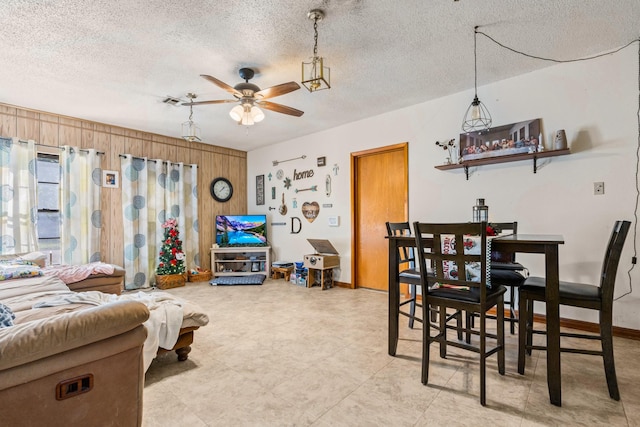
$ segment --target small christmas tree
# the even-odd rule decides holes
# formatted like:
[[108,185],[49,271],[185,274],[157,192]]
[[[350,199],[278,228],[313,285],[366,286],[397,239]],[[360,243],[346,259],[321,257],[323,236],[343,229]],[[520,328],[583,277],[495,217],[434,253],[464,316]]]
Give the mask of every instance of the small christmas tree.
[[155,273],[158,275],[181,274],[185,273],[185,268],[184,261],[185,255],[182,249],[182,242],[179,238],[179,232],[177,228],[177,222],[174,218],[170,218],[162,226],[164,229],[164,239],[159,254],[160,262]]

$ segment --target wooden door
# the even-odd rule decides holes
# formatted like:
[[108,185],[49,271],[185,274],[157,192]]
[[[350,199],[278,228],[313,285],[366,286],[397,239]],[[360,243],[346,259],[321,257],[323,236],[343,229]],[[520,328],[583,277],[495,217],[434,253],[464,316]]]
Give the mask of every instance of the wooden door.
[[352,188],[352,252],[352,286],[388,291],[388,243],[385,237],[387,232],[385,222],[398,222],[407,221],[408,215],[408,143],[394,145],[351,154]]

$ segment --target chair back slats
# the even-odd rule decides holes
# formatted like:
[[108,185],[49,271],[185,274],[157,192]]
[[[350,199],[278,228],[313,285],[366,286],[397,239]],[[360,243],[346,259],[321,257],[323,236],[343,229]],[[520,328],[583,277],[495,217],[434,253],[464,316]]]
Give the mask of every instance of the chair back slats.
[[601,273],[600,290],[602,300],[604,304],[608,302],[612,303],[616,276],[622,251],[631,223],[630,221],[619,221],[615,222],[606,251]]
[[[409,222],[400,222],[396,223],[392,222],[386,222],[386,226],[388,234],[388,236],[394,236],[411,235],[411,228]],[[409,247],[399,247],[400,264],[408,263],[408,268],[411,269],[415,268],[415,257],[413,248]]]
[[[418,254],[418,260],[422,277],[422,282],[427,284],[429,289],[436,287],[456,286],[479,289],[482,300],[486,294],[487,272],[487,265],[486,222],[475,223],[433,224],[414,222],[414,229]],[[480,246],[472,251],[464,249],[470,245]],[[476,271],[478,276],[471,276]]]

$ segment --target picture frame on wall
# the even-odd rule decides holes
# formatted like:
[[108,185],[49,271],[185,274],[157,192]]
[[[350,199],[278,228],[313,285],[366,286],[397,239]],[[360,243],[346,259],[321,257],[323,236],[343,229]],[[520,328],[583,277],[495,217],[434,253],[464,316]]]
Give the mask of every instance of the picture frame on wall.
[[111,188],[119,188],[119,172],[110,170],[102,170],[102,187]]
[[265,203],[264,181],[264,175],[257,175],[256,178],[256,205],[264,205]]
[[459,157],[463,162],[468,160],[506,156],[515,154],[528,153],[533,153],[539,151],[543,144],[542,139],[541,119],[534,119],[496,127],[481,131],[460,134],[459,153]]

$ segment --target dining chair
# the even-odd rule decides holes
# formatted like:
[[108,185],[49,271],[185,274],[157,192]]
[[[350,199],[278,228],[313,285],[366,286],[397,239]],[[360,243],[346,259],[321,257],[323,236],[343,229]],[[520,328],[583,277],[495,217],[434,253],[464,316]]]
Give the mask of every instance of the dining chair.
[[[478,353],[480,357],[480,404],[486,406],[486,359],[493,354],[497,354],[499,374],[504,375],[505,371],[504,336],[504,301],[505,287],[490,283],[487,267],[488,261],[486,231],[486,222],[470,223],[435,224],[415,222],[414,229],[421,280],[423,317],[427,315],[425,307],[437,307],[439,311],[439,322],[435,335],[431,336],[432,322],[423,322],[422,370],[422,384],[428,384],[430,356],[430,345],[436,341],[440,345],[440,358],[446,358],[448,345]],[[471,327],[470,322],[464,327],[465,332],[477,337],[473,343],[460,340],[448,340],[447,330],[457,330],[458,326],[448,325],[449,320],[455,319],[455,315],[444,315],[449,307],[457,312],[479,313],[478,329]],[[496,334],[487,331],[487,311],[494,307],[497,311]],[[487,347],[487,339],[493,344]],[[427,273],[429,267],[431,274]]]
[[[611,399],[620,400],[614,361],[612,323],[613,297],[617,270],[625,240],[631,224],[629,221],[616,221],[613,228],[605,254],[601,272],[599,286],[590,284],[559,281],[559,304],[595,310],[599,311],[599,331],[595,334],[571,333],[561,332],[559,336],[574,338],[600,341],[601,350],[594,350],[560,347],[560,352],[565,352],[602,356],[608,389]],[[519,327],[518,373],[524,374],[525,368],[525,353],[531,354],[531,349],[546,350],[546,346],[532,345],[532,334],[545,334],[544,330],[534,330],[533,325],[533,301],[545,301],[545,278],[539,277],[528,277],[520,289],[519,310]]]
[[[491,253],[491,282],[494,284],[502,285],[508,288],[509,292],[509,299],[504,302],[509,311],[509,315],[504,320],[510,323],[510,332],[512,336],[515,332],[515,326],[518,321],[515,309],[516,307],[515,290],[520,288],[528,275],[528,270],[515,259],[515,253],[504,253],[493,251]],[[508,222],[490,223],[499,235],[510,234],[517,234],[517,228],[518,224],[515,220],[514,222]]]
[[[504,253],[491,250],[491,264],[490,268],[491,276],[491,283],[505,286],[509,291],[509,299],[505,301],[505,307],[508,308],[508,316],[505,316],[505,321],[509,322],[511,335],[515,334],[515,326],[518,321],[518,317],[516,313],[515,290],[519,288],[524,282],[528,274],[528,270],[521,264],[515,260],[515,253]],[[517,234],[517,222],[494,222],[490,223],[491,229],[499,235]],[[473,316],[467,313],[467,321],[473,325]],[[469,341],[469,335],[467,335],[467,341]],[[495,318],[495,316],[490,316],[490,318]]]
[[[400,310],[400,314],[409,317],[409,328],[414,328],[414,319],[422,323],[422,318],[417,318],[415,314],[416,306],[421,307],[417,300],[417,292],[416,287],[421,285],[420,273],[415,267],[415,263],[414,248],[410,247],[401,247],[399,250],[400,265],[405,265],[409,268],[400,269],[399,276],[399,283],[407,284],[409,289],[409,298],[399,303],[400,307],[409,304],[409,312]],[[411,235],[411,230],[409,222],[386,222],[388,236],[399,235]]]

